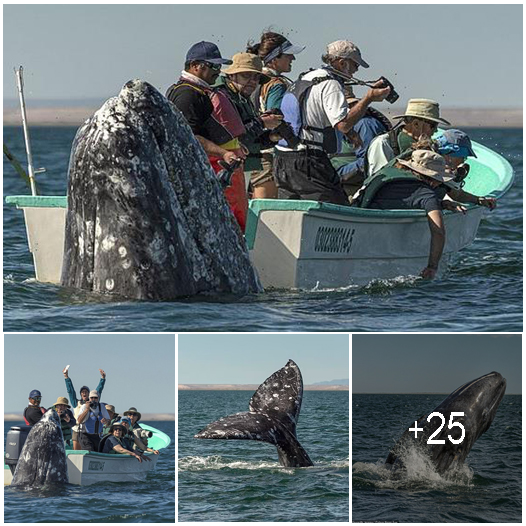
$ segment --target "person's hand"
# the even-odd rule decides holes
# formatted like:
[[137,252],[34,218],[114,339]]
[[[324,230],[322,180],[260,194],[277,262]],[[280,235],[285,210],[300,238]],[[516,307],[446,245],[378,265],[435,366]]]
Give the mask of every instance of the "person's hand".
[[103,424],[106,424],[110,421],[105,418],[102,418],[101,421]]
[[64,419],[66,422],[70,422],[70,417],[68,413],[66,411],[64,414]]
[[69,368],[65,367],[62,372],[63,372],[65,378],[68,378],[68,369]]
[[137,454],[132,455],[135,456],[135,457],[141,464],[143,460],[141,456]]
[[283,120],[283,116],[282,115],[270,114],[264,114],[260,116],[265,128],[271,130],[276,128],[280,125]]
[[454,212],[460,212],[464,214],[466,213],[467,209],[466,207],[459,203],[455,201],[444,199],[442,202],[442,209],[444,210],[448,210]]
[[421,276],[423,279],[430,280],[434,279],[436,275],[437,271],[437,269],[432,267],[427,266],[421,273]]
[[392,88],[388,87],[383,87],[384,85],[383,81],[379,80],[367,91],[366,98],[371,102],[380,102],[384,100],[389,94]]
[[153,453],[157,455],[159,455],[159,451],[157,450],[153,450]]
[[152,461],[151,458],[147,457],[149,456],[144,455],[143,457],[142,455],[143,460],[146,460],[150,462]]
[[356,131],[352,130],[351,130],[346,134],[346,138],[351,146],[356,150],[363,146],[363,142],[359,135]]
[[227,151],[223,156],[223,161],[229,164],[231,164],[240,159],[244,159],[247,157],[243,154],[245,153],[240,153],[239,155],[234,152],[230,151]]
[[106,377],[106,373],[103,371],[105,370],[99,369],[99,371],[101,375],[101,376],[104,380]]
[[487,197],[479,197],[477,203],[480,206],[486,207],[490,210],[494,210],[497,206],[497,201],[495,198]]

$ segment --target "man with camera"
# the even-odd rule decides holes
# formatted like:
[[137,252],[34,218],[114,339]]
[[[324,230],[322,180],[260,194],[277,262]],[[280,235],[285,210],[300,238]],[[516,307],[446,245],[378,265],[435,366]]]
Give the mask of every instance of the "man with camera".
[[349,206],[349,202],[341,184],[340,179],[328,156],[338,152],[340,139],[337,132],[347,134],[351,129],[365,114],[368,107],[372,102],[384,100],[391,93],[391,88],[382,80],[372,85],[364,97],[349,107],[344,90],[344,83],[350,79],[360,66],[367,68],[368,64],[362,59],[360,51],[356,45],[346,40],[340,40],[327,45],[327,52],[322,58],[325,65],[321,68],[302,74],[284,96],[281,107],[285,119],[293,128],[300,141],[296,147],[291,148],[283,141],[279,141],[276,151],[274,174],[279,190],[278,197],[288,199],[307,199]]
[[111,420],[104,404],[99,403],[99,394],[95,389],[89,393],[89,401],[85,402],[77,417],[79,425],[78,437],[81,449],[91,451],[98,451],[99,444],[103,431],[103,426]]
[[151,452],[155,454],[159,454],[159,451],[148,447],[148,438],[151,438],[152,432],[143,429],[138,423],[142,416],[135,407],[131,407],[131,408],[123,413],[123,416],[129,418],[131,422],[131,431],[135,437],[133,446],[134,450],[139,450]]

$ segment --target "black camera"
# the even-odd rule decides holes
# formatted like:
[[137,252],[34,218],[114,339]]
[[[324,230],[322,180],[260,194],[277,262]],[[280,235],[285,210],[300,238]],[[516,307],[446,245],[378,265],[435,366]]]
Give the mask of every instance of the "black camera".
[[396,102],[399,98],[399,94],[396,91],[392,83],[386,78],[382,76],[382,77],[378,80],[382,82],[382,88],[387,88],[387,87],[391,88],[391,90],[389,94],[385,99],[388,103],[392,104]]
[[[289,123],[283,120],[279,125],[279,126],[273,129],[272,132],[278,134],[282,139],[286,141],[289,148],[293,149],[297,147],[301,142],[299,138],[295,134],[293,129]],[[273,109],[265,112],[265,114],[270,115],[277,115],[284,116],[280,109]]]
[[141,429],[139,433],[140,438],[151,438],[153,435],[154,434],[150,431],[145,430]]

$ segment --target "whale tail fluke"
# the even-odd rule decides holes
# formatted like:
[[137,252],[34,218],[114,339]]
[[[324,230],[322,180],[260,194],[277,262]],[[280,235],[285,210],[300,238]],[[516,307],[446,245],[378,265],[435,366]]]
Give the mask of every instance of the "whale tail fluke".
[[304,467],[313,465],[308,455],[299,443],[296,436],[296,426],[300,412],[303,394],[303,384],[299,367],[290,359],[285,366],[265,380],[258,388],[252,397],[249,404],[249,411],[235,414],[222,418],[212,423],[195,435],[195,438],[212,439],[241,439],[263,441],[276,446],[281,464],[290,467]]

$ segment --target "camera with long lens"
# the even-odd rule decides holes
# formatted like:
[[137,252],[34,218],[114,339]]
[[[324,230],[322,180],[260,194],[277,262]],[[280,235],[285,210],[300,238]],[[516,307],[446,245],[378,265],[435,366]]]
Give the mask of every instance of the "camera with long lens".
[[386,78],[382,76],[382,77],[378,80],[382,82],[382,88],[387,88],[387,87],[391,88],[391,90],[389,94],[385,99],[388,103],[392,104],[394,103],[399,99],[399,95],[396,91],[392,83]]
[[460,165],[456,168],[456,169],[454,173],[454,177],[453,181],[458,184],[462,187],[465,183],[465,179],[469,173],[470,169],[470,165],[469,165],[465,163]]
[[[292,149],[298,146],[301,142],[294,132],[294,131],[290,124],[283,120],[279,125],[271,131],[276,134],[281,138],[286,141],[288,147]],[[266,115],[278,115],[283,116],[283,113],[278,108],[269,110],[264,113]]]
[[154,434],[150,431],[146,431],[148,430],[141,429],[139,432],[139,437],[142,438],[151,438],[153,435]]

